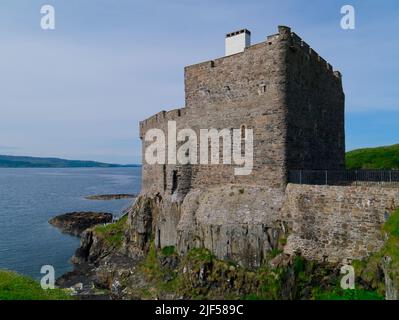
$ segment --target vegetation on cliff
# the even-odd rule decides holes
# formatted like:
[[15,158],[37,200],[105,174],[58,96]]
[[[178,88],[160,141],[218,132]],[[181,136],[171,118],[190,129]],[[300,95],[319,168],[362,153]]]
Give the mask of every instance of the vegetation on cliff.
[[346,165],[347,169],[399,169],[399,144],[374,148],[357,149],[346,153]]
[[101,239],[105,240],[108,245],[119,248],[123,243],[124,236],[127,226],[126,221],[127,223],[127,215],[126,215],[114,223],[103,225],[99,225],[94,228],[95,234]]
[[[374,254],[364,261],[355,261],[354,263],[355,271],[358,277],[359,281],[374,290],[381,295],[387,295],[387,291],[391,290],[393,292],[388,292],[388,296],[393,295],[397,295],[397,291],[399,287],[399,209],[392,214],[382,228],[383,235],[386,240],[384,245],[380,251]],[[387,285],[391,282],[392,288],[387,288]]]
[[10,271],[0,270],[0,300],[68,300],[73,298],[65,291],[61,289],[43,290],[38,282],[28,277],[20,275],[16,273]]
[[314,296],[315,300],[384,300],[383,296],[374,291],[367,290],[363,289],[350,289],[344,290],[340,288],[332,288],[334,289],[324,292],[315,292]]
[[[268,257],[268,262],[255,269],[244,268],[232,262],[220,260],[214,257],[209,250],[202,248],[191,249],[185,256],[181,257],[175,252],[174,247],[167,247],[157,251],[153,243],[149,252],[139,269],[148,284],[140,289],[142,297],[153,299],[161,297],[192,299],[239,299],[262,300],[287,299],[344,299],[348,297],[349,293],[342,296],[333,290],[339,283],[340,276],[335,266],[308,261],[299,256],[290,257],[281,253],[274,257]],[[373,295],[366,291],[351,292],[353,298],[362,298]]]
[[[98,254],[99,250],[95,250],[91,253],[93,257],[107,256],[108,262],[103,264],[103,268],[96,269],[96,283],[102,283],[101,288],[108,288],[112,297],[116,299],[238,299],[265,300],[292,299],[329,300],[376,300],[383,299],[385,292],[383,280],[378,263],[383,255],[383,251],[368,261],[354,262],[357,278],[355,290],[341,290],[340,285],[341,276],[339,265],[305,260],[299,255],[289,256],[278,250],[272,250],[260,267],[251,269],[245,268],[233,262],[218,259],[208,250],[204,248],[193,248],[184,255],[179,255],[173,245],[158,249],[152,240],[148,251],[138,262],[120,267],[123,261],[123,246],[127,226],[126,217],[117,222],[103,226],[98,226],[93,229],[97,244],[102,243],[102,253]],[[383,228],[397,236],[399,222],[398,213],[394,213]],[[395,246],[388,241],[386,249],[394,257],[398,256],[395,250]],[[370,274],[378,277],[376,283],[366,277]],[[114,258],[104,252],[121,254]],[[362,269],[356,264],[362,264]],[[399,270],[395,264],[394,269]]]

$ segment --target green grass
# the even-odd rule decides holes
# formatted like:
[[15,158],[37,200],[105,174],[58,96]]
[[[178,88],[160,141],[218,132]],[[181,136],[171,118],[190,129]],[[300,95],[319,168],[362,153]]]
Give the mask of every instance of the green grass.
[[69,300],[73,298],[65,291],[61,289],[55,289],[43,290],[38,282],[28,277],[20,275],[14,272],[4,270],[0,270],[0,300]]
[[369,291],[361,289],[356,289],[350,290],[352,289],[344,290],[340,288],[334,290],[330,292],[318,293],[315,294],[315,299],[318,300],[384,300],[384,297],[377,293],[373,291]]
[[351,170],[356,169],[399,169],[399,144],[374,148],[357,149],[346,153],[346,168]]
[[121,219],[114,223],[109,224],[105,225],[99,225],[94,228],[94,232],[101,238],[105,240],[108,244],[117,248],[121,246],[123,242],[125,231],[127,226],[126,221],[127,223],[127,215]]

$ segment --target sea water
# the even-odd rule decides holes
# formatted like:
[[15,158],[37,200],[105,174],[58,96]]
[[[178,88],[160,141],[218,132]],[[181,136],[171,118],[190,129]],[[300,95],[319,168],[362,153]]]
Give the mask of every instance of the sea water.
[[57,277],[72,269],[69,260],[79,245],[79,238],[63,234],[48,223],[49,219],[57,215],[77,211],[85,211],[108,212],[112,213],[117,217],[131,204],[132,199],[111,200],[105,201],[84,199],[89,195],[126,193],[135,194],[140,192],[141,178],[141,168],[137,167],[130,168],[62,168],[28,169],[0,168],[0,269],[13,270],[37,279],[41,278],[40,270],[43,265],[50,265],[54,267]]

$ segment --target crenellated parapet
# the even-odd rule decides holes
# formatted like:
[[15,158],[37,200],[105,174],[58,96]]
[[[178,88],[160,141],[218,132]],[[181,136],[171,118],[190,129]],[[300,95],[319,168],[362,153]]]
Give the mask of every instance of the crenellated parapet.
[[160,128],[164,127],[167,123],[169,121],[179,121],[185,115],[186,111],[187,110],[183,107],[184,108],[180,108],[167,111],[161,111],[150,117],[140,122],[140,138],[143,138],[146,131],[153,128]]
[[292,41],[291,46],[290,48],[297,51],[302,53],[305,57],[308,60],[319,63],[320,67],[327,72],[331,73],[331,75],[333,75],[338,78],[341,79],[341,73],[338,71],[334,71],[332,65],[329,63],[322,57],[313,49],[300,37],[295,33],[291,31],[291,37]]

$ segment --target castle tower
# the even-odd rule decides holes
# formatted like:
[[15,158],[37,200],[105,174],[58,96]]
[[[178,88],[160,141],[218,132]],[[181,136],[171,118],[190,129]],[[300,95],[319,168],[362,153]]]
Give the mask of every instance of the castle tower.
[[[177,130],[188,128],[194,130],[200,137],[200,129],[221,129],[252,128],[254,140],[253,169],[251,174],[246,176],[238,176],[234,174],[234,165],[219,164],[215,165],[147,165],[143,157],[143,192],[162,192],[169,195],[181,192],[179,200],[191,189],[228,184],[257,184],[269,187],[284,188],[286,184],[288,171],[293,169],[332,170],[344,168],[345,139],[344,130],[344,96],[340,73],[335,70],[288,27],[280,26],[276,34],[270,36],[263,42],[250,46],[250,31],[244,30],[226,35],[226,56],[213,60],[185,67],[185,108],[160,113],[140,123],[141,136],[143,140],[147,131],[152,128],[159,128],[166,131],[168,121],[176,121]],[[143,155],[148,142],[143,141]],[[179,186],[185,186],[182,191]]]

